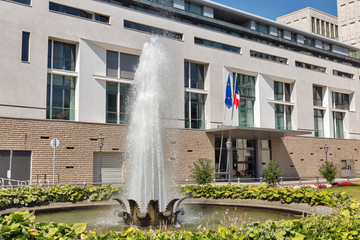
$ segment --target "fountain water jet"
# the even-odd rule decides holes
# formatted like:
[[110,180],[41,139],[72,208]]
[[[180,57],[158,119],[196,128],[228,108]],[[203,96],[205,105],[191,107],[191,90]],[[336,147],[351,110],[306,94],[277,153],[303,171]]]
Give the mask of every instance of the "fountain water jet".
[[[161,215],[159,209],[167,213],[170,208],[173,213],[173,207],[175,202],[166,206],[169,201],[167,182],[171,182],[167,178],[164,161],[163,142],[164,118],[168,110],[169,105],[167,101],[171,101],[171,84],[176,78],[171,62],[173,58],[170,54],[170,48],[166,45],[165,40],[158,38],[152,38],[150,43],[145,43],[140,57],[140,61],[136,71],[132,93],[132,109],[130,117],[129,130],[127,137],[127,148],[128,152],[127,159],[130,165],[130,176],[128,188],[129,190],[128,194],[131,214],[141,215],[141,211],[150,211],[149,206]],[[136,215],[131,217],[135,219]],[[142,218],[146,218],[145,214]]]

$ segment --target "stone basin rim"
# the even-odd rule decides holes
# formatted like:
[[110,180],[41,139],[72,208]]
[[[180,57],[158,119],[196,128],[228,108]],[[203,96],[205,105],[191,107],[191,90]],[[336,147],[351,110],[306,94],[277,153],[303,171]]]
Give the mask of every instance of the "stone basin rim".
[[[317,214],[322,215],[330,213],[334,211],[334,209],[330,207],[326,206],[312,206],[308,204],[304,203],[282,203],[278,201],[272,201],[248,199],[217,199],[195,198],[188,198],[183,201],[182,205],[204,205],[237,207],[257,209],[270,210],[291,213],[299,215],[306,214]],[[34,211],[37,213],[43,213],[64,211],[80,209],[85,209],[101,207],[112,207],[116,208],[120,205],[114,200],[109,200],[105,201],[99,201],[93,202],[89,201],[85,201],[73,203],[69,202],[52,203],[45,205],[36,206],[28,207],[12,208],[6,209],[0,211],[0,216],[2,217],[10,214],[13,212],[30,211]]]

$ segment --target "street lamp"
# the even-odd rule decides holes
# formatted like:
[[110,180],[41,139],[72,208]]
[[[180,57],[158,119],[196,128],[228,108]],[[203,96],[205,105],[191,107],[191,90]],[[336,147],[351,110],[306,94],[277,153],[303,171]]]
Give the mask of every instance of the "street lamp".
[[102,184],[102,148],[104,144],[104,137],[101,132],[97,139],[100,150],[100,175],[99,173],[100,177],[100,181]]
[[232,143],[230,139],[229,137],[226,143],[227,153],[227,163],[228,169],[227,167],[228,174],[229,180],[228,178],[229,184],[231,184],[231,180],[233,176],[233,168],[231,158],[231,153]]
[[324,149],[326,156],[326,161],[327,163],[327,158],[328,150],[329,148],[327,144],[325,144]]

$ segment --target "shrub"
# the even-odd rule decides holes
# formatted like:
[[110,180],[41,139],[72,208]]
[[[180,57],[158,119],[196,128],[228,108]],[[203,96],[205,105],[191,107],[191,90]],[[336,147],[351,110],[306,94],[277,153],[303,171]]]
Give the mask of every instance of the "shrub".
[[329,162],[327,161],[323,163],[320,168],[319,171],[322,177],[324,177],[331,185],[334,180],[335,180],[336,176],[337,175],[339,171],[336,166],[333,162]]
[[204,158],[200,158],[197,162],[194,162],[194,168],[190,171],[192,172],[191,176],[195,181],[198,184],[205,184],[210,183],[213,177],[214,173],[214,169],[211,163],[212,161],[209,159]]
[[267,184],[268,185],[274,187],[278,184],[281,176],[283,176],[283,172],[277,163],[271,160],[270,160],[268,164],[264,167],[263,172],[264,179]]

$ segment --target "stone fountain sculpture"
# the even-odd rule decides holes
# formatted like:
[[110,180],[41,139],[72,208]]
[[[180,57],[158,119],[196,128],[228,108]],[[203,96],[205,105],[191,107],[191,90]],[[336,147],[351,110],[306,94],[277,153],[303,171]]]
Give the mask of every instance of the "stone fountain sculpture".
[[113,199],[120,203],[121,209],[117,211],[118,216],[123,218],[125,224],[130,225],[134,225],[142,227],[165,225],[175,224],[179,213],[184,215],[184,210],[179,207],[180,203],[187,197],[180,199],[174,199],[170,201],[166,207],[165,211],[161,212],[159,210],[159,204],[158,200],[150,200],[146,209],[146,213],[140,212],[140,208],[136,201],[130,199],[128,200],[130,212],[127,211],[126,206],[122,200],[118,199]]

